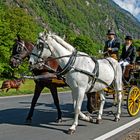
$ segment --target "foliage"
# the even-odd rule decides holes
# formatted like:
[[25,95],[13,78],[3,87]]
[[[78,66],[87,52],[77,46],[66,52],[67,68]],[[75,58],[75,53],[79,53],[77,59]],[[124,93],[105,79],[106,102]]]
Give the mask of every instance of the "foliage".
[[[56,33],[61,36],[66,35],[66,41],[71,44],[79,50],[87,53],[90,55],[98,55],[98,50],[101,49],[105,40],[106,32],[111,26],[116,32],[118,37],[121,39],[127,34],[131,34],[136,39],[140,37],[140,25],[138,21],[131,15],[127,12],[118,7],[114,2],[105,0],[89,0],[87,1],[81,0],[24,0],[1,0],[0,3],[0,76],[12,76],[13,74],[17,75],[27,70],[28,66],[27,61],[18,69],[13,69],[9,67],[9,60],[11,53],[11,49],[17,34],[18,34],[24,39],[33,42],[35,42],[38,34],[44,27]],[[139,46],[139,40],[134,42],[136,46]]]
[[92,40],[86,36],[79,36],[77,37],[76,37],[73,43],[73,44],[77,49],[78,50],[86,53],[90,55],[97,55],[97,49],[98,51],[97,44],[94,44]]
[[79,51],[84,52],[92,56],[95,55],[93,56],[97,56],[98,54],[99,48],[101,48],[101,45],[98,44],[93,42],[93,41],[90,37],[82,35],[77,35],[73,32],[71,31],[73,30],[66,30],[64,33],[66,38],[64,39],[73,46]]
[[22,8],[21,9],[25,11],[35,19],[38,23],[44,27],[46,27],[54,32],[61,35],[68,29],[72,30],[75,34],[87,36],[91,38],[94,42],[103,43],[105,38],[106,33],[107,29],[113,27],[119,37],[122,38],[127,34],[132,34],[134,38],[136,38],[140,37],[140,23],[131,15],[127,12],[122,9],[118,6],[111,0],[112,1],[102,0],[91,0],[85,1],[81,0],[54,0],[56,1],[50,0],[31,0],[27,1],[21,0],[12,0],[11,4],[6,0],[8,4],[7,5],[17,6],[17,5]]
[[[35,41],[38,33],[41,29],[35,22],[32,17],[27,14],[26,12],[19,8],[15,7],[8,7],[2,6],[4,7],[0,7],[0,69],[1,77],[4,76],[12,76],[14,72],[14,71],[9,65],[9,61],[13,44],[17,34],[18,34],[23,38],[27,40],[34,41]],[[25,64],[23,68],[22,66],[22,70],[24,70],[27,68]]]
[[134,43],[134,45],[137,49],[140,48],[140,40],[134,40],[133,45]]

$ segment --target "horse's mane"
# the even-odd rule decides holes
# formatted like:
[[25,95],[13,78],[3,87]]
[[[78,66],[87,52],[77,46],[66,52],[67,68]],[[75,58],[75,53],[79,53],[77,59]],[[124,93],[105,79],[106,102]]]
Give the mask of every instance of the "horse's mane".
[[17,42],[22,44],[26,46],[28,50],[29,49],[31,52],[34,47],[34,43],[32,43],[32,42],[27,40],[21,39],[22,40],[17,40]]
[[24,42],[25,44],[26,45],[34,47],[34,43],[26,41]]
[[55,40],[57,42],[63,46],[63,47],[72,52],[76,49],[68,43],[66,42],[60,37],[54,34],[50,34],[49,36]]

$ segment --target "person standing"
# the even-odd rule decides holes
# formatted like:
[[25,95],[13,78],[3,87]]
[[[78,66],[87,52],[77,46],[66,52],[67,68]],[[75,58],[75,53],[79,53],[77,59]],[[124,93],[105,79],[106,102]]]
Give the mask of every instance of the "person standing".
[[112,30],[108,30],[107,35],[107,39],[108,39],[105,43],[104,52],[103,50],[104,54],[104,57],[112,57],[117,60],[118,60],[118,56],[119,56],[118,52],[120,48],[120,43],[116,37],[116,35],[114,31]]

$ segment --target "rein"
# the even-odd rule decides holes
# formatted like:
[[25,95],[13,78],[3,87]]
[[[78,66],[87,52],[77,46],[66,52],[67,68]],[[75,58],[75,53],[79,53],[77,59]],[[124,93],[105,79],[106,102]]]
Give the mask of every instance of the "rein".
[[[53,58],[49,58],[49,60],[47,61],[59,59],[66,57],[70,57],[69,61],[68,62],[65,66],[60,72],[58,71],[56,71],[49,66],[45,64],[43,64],[44,66],[50,70],[55,74],[58,76],[62,76],[64,75],[72,69],[73,69],[78,72],[80,72],[89,76],[92,77],[92,85],[88,92],[90,92],[93,87],[95,82],[98,81],[106,85],[107,86],[109,86],[106,82],[98,78],[99,72],[99,65],[97,60],[93,57],[86,55],[81,54],[77,54],[77,53],[76,49],[72,54],[73,55],[67,55],[59,57]],[[81,56],[89,57],[94,61],[95,65],[95,67],[92,73],[84,70],[82,70],[78,68],[76,68],[73,66],[75,62],[77,56],[78,57],[83,57]]]
[[[46,64],[45,63],[41,64],[47,68],[47,69],[53,71],[51,72],[57,75],[57,76],[61,76],[66,74],[67,72],[71,70],[73,65],[74,65],[76,59],[77,53],[77,51],[75,51],[71,54],[73,55],[68,55],[60,57],[54,58],[50,58],[46,61],[50,61],[63,58],[66,57],[70,57],[69,61],[68,62],[65,66],[61,71],[56,71]],[[34,55],[39,58],[40,57],[35,54],[31,54]],[[38,64],[37,62],[35,65]],[[44,62],[43,60],[42,62]]]
[[[48,60],[47,61],[59,59],[66,57],[70,57],[67,63],[64,67],[59,73],[59,71],[55,71],[49,66],[45,64],[43,65],[45,66],[53,71],[53,73],[57,75],[57,76],[61,76],[66,74],[67,73],[72,69],[73,69],[78,72],[80,72],[89,76],[92,77],[92,83],[93,87],[92,85],[91,88],[88,90],[91,90],[93,88],[94,84],[97,80],[98,81],[106,85],[107,86],[109,86],[106,82],[98,78],[99,72],[99,65],[97,60],[93,57],[87,55],[77,54],[77,50],[76,51],[75,49],[71,55],[67,55],[53,58],[51,58]],[[84,70],[82,70],[78,68],[76,68],[73,66],[75,62],[76,58],[77,57],[79,56],[82,56],[89,57],[94,61],[95,65],[95,67],[92,73]],[[41,37],[40,39],[44,42],[44,41]],[[42,56],[40,55],[38,56],[36,57],[38,57]],[[64,45],[62,44],[61,44],[62,46]]]
[[[21,46],[22,45],[23,48],[29,53],[30,53],[29,49],[27,49],[26,45],[24,43],[18,42]],[[31,45],[34,47],[32,44]]]
[[30,55],[36,56],[37,58],[41,58],[43,61],[43,59],[40,54],[38,57],[38,55],[34,53],[30,53]]

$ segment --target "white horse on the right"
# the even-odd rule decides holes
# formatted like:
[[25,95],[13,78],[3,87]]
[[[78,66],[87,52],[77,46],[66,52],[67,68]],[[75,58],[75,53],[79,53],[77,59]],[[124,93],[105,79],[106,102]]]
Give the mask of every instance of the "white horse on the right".
[[72,91],[72,94],[75,112],[74,121],[71,127],[69,128],[68,133],[72,134],[73,133],[74,133],[78,124],[78,115],[82,118],[87,121],[91,121],[91,118],[87,116],[81,112],[81,107],[85,93],[90,91],[92,95],[92,92],[97,92],[97,90],[100,94],[101,102],[98,116],[97,121],[100,121],[102,118],[103,109],[105,101],[104,92],[103,94],[103,89],[109,86],[113,83],[114,87],[115,90],[118,96],[118,106],[117,113],[115,119],[117,122],[120,118],[121,111],[122,93],[121,95],[122,87],[122,70],[119,64],[115,59],[111,58],[104,59],[94,60],[89,56],[85,53],[80,52],[76,52],[74,47],[69,44],[57,35],[51,34],[42,33],[38,39],[37,44],[38,45],[34,48],[30,57],[30,64],[34,65],[34,64],[38,63],[41,59],[47,60],[47,58],[51,56],[52,58],[57,60],[63,71],[62,70],[59,74],[65,75],[67,84],[69,85]]

